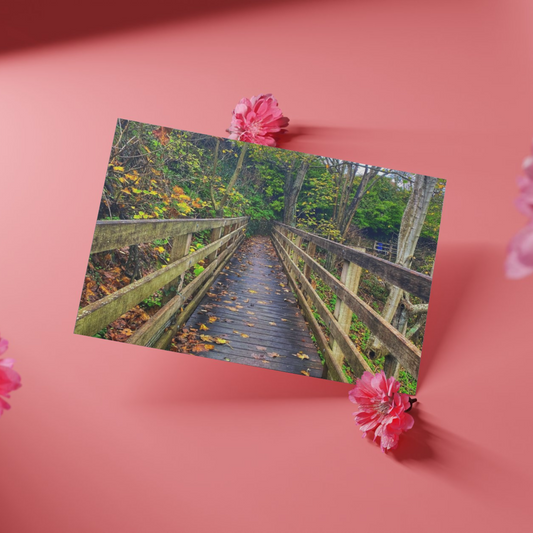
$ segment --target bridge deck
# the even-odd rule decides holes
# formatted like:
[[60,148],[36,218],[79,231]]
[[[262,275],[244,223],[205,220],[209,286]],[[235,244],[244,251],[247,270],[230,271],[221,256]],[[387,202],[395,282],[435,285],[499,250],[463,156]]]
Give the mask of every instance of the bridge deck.
[[269,237],[256,236],[246,240],[235,253],[230,262],[215,281],[179,335],[173,341],[178,352],[191,353],[204,357],[299,374],[307,373],[314,377],[321,377],[323,368],[316,348],[311,339],[309,329],[290,289],[285,274]]

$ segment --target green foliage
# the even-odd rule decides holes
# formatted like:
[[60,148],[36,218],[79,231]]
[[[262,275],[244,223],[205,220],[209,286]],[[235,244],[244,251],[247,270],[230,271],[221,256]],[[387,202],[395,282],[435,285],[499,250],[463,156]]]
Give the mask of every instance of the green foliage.
[[162,303],[163,293],[162,289],[161,289],[144,300],[142,301],[141,306],[147,308],[151,308],[155,306],[161,307]]

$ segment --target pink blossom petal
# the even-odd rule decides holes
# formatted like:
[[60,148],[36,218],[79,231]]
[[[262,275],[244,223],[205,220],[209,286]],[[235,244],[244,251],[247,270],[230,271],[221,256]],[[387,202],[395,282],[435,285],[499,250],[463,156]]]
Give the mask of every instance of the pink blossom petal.
[[526,175],[531,179],[533,179],[533,155],[530,155],[525,158],[523,162],[523,169]]
[[507,257],[505,265],[506,273],[507,277],[511,279],[518,279],[523,278],[533,273],[533,221],[516,235],[509,244]]
[[289,122],[287,118],[283,116],[276,99],[270,94],[262,94],[264,95],[255,96],[250,99],[242,98],[233,111],[231,126],[227,130],[230,134],[230,139],[251,142],[275,147],[278,135],[284,133],[283,128],[287,126]]
[[[14,369],[13,371],[14,360],[9,358],[0,359],[0,415],[6,410],[10,408],[10,406],[2,397],[8,398],[11,392],[21,387],[21,379],[19,374]],[[3,353],[7,350],[8,344],[7,340],[0,338],[0,353]]]
[[0,337],[0,355],[2,355],[8,349],[9,343],[7,340]]
[[373,375],[369,372],[364,372],[361,378],[357,380],[354,388],[349,393],[349,399],[358,405],[358,410],[354,412],[355,422],[360,425],[360,429],[365,436],[370,431],[374,430],[374,441],[379,437],[382,451],[386,451],[397,447],[400,435],[413,427],[414,419],[404,411],[411,405],[407,394],[399,393],[400,383],[393,377],[387,378],[383,371]]

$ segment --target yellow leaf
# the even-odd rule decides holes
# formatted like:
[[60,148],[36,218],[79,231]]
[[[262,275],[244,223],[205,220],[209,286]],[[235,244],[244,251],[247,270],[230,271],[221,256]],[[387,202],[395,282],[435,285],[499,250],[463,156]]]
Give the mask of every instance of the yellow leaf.
[[217,319],[217,317],[211,316],[213,317],[209,317],[209,321],[210,323],[214,323]]
[[229,342],[226,340],[218,337],[216,338],[215,339],[216,344],[226,344]]
[[310,376],[309,372],[304,370],[301,370],[301,374],[302,374],[308,377]]
[[242,338],[249,338],[249,335],[243,333],[241,334],[240,334]]
[[112,170],[118,171],[122,171],[123,173],[124,169],[124,168],[120,166],[116,166],[112,168],[114,169]]
[[253,290],[249,289],[251,290],[247,291],[254,294],[258,292],[254,290]]
[[205,331],[209,329],[205,324],[201,324],[200,326],[200,330],[201,330]]

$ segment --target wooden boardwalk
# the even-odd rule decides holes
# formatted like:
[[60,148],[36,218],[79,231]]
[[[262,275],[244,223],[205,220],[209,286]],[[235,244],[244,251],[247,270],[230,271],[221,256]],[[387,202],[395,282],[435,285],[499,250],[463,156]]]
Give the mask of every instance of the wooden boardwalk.
[[269,237],[255,236],[244,241],[231,260],[215,281],[181,332],[174,340],[174,349],[180,352],[193,353],[199,356],[316,377],[322,377],[323,367],[316,348],[311,339],[309,329],[290,289],[283,269]]

